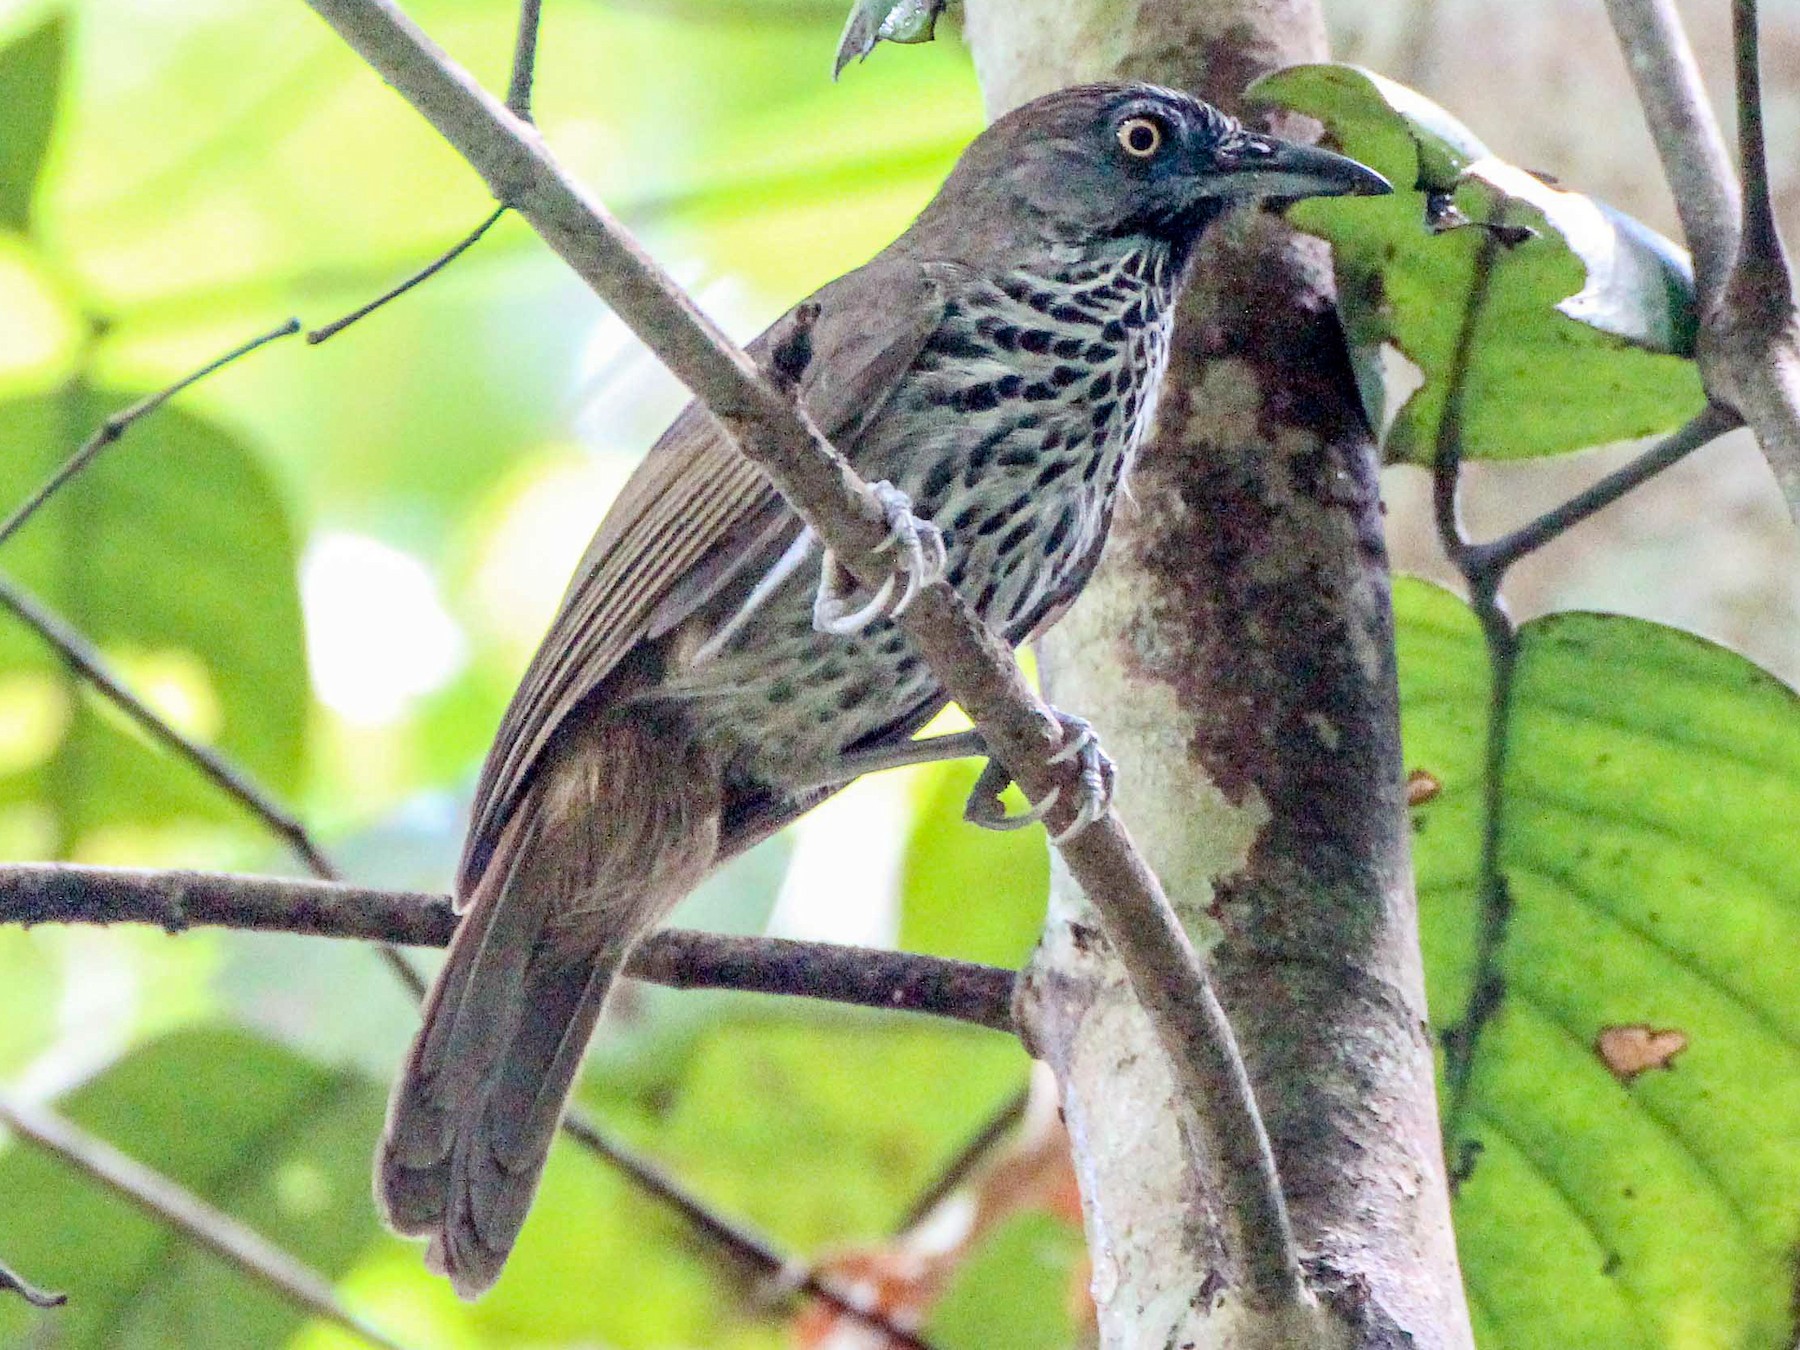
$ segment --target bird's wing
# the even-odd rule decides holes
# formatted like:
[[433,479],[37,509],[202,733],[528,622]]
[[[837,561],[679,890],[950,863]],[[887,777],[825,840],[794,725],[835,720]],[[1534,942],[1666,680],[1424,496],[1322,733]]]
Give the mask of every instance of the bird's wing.
[[[459,875],[459,896],[472,889],[538,760],[563,722],[592,698],[645,638],[667,632],[706,602],[736,571],[794,523],[794,517],[759,468],[743,457],[701,405],[690,404],[653,447],[612,505],[579,565],[557,615],[503,718],[480,779]],[[800,398],[824,434],[846,452],[919,355],[943,315],[949,274],[945,269],[903,258],[880,258],[817,291],[810,360],[800,378]],[[748,347],[760,361],[791,329],[792,311]]]

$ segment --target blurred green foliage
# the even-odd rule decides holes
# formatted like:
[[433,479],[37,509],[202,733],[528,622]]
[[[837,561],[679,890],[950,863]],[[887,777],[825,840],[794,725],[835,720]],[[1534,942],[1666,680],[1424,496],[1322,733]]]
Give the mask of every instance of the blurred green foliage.
[[[321,347],[279,346],[213,379],[143,425],[0,552],[0,566],[64,610],[159,708],[294,801],[356,875],[403,885],[440,885],[454,855],[461,798],[521,662],[604,504],[682,393],[511,219],[434,283]],[[1800,764],[1793,696],[1729,653],[1647,624],[1570,615],[1526,628],[1504,847],[1515,900],[1499,950],[1508,995],[1482,1038],[1460,1136],[1483,1146],[1456,1213],[1483,1346],[1786,1347],[1790,1256],[1800,1238],[1793,861],[1782,848]],[[486,208],[474,177],[301,6],[0,0],[0,445],[0,503],[17,502],[111,411],[291,311],[315,325],[364,300],[460,235]],[[73,1117],[294,1249],[372,1319],[414,1345],[776,1348],[790,1340],[778,1298],[668,1210],[583,1153],[559,1149],[513,1265],[493,1297],[465,1307],[373,1219],[367,1159],[408,1012],[370,952],[255,936],[0,932],[0,1070],[61,1099]],[[954,45],[887,54],[831,86],[840,4],[555,5],[540,57],[536,113],[548,139],[740,336],[882,245],[923,201],[981,119],[972,79]],[[1024,1080],[1018,1046],[970,1029],[739,998],[634,991],[608,1019],[582,1097],[599,1118],[721,1207],[806,1258],[886,1239],[918,1193]],[[1658,243],[1596,206],[1571,231],[1540,191],[1457,186],[1465,213],[1518,212],[1540,231],[1504,259],[1478,339],[1467,437],[1472,454],[1544,454],[1679,422],[1698,397],[1683,345],[1683,280]],[[286,866],[271,841],[73,686],[28,634],[0,624],[0,853],[198,865]],[[45,1319],[0,1300],[0,1340],[54,1334],[67,1347],[350,1345],[35,1152],[0,1151],[0,1254],[75,1300]],[[1416,818],[1420,887],[1433,1013],[1453,1026],[1470,1004],[1486,665],[1466,611],[1445,595],[1404,585],[1398,607],[1409,758],[1444,784]],[[973,766],[919,770],[906,796],[896,912],[864,926],[913,950],[1017,964],[1038,930],[1049,871],[1040,833],[998,836],[955,827]],[[1356,335],[1402,345],[1427,379],[1397,423],[1398,454],[1417,457],[1433,436],[1478,233],[1425,234],[1418,192],[1383,203],[1308,207],[1302,222],[1336,240]],[[1046,1213],[1006,1222],[966,1262],[928,1327],[945,1350],[1061,1350],[1079,1338],[1080,1233]],[[1484,152],[1448,113],[1342,70],[1296,74],[1277,92],[1326,119],[1346,145],[1407,185],[1455,173]],[[515,14],[494,0],[420,0],[408,10],[492,88],[503,84]],[[682,921],[757,932],[780,907],[786,841],[747,857],[689,902]],[[1680,1028],[1690,1043],[1673,1068],[1619,1083],[1593,1048],[1605,1026]],[[1600,258],[1626,259],[1624,290],[1583,287]]]

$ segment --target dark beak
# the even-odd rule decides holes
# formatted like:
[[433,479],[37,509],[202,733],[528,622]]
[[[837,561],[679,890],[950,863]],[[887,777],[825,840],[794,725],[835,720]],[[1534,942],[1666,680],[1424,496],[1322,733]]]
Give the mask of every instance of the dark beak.
[[1239,198],[1294,200],[1311,197],[1349,195],[1386,195],[1394,190],[1383,176],[1352,159],[1329,151],[1251,132],[1215,152],[1208,194]]

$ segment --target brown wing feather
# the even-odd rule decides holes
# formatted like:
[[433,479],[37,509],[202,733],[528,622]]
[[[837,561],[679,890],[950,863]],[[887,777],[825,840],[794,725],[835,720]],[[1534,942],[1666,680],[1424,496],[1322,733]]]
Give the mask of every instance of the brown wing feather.
[[[481,774],[459,876],[458,897],[470,893],[536,764],[565,720],[606,693],[604,687],[652,627],[663,633],[702,605],[742,565],[760,552],[789,511],[761,471],[738,452],[702,407],[691,403],[657,442],[612,505],[579,565],[557,614],[503,719]],[[811,298],[821,307],[812,335],[813,357],[802,378],[800,395],[821,430],[852,458],[855,436],[889,396],[941,320],[953,269],[885,255],[823,288]],[[759,359],[789,330],[791,311],[748,347]]]

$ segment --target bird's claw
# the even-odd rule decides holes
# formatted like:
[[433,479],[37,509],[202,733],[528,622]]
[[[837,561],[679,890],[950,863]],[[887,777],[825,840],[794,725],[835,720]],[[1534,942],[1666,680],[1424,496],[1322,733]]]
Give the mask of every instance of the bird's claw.
[[[1046,762],[1056,764],[1077,761],[1077,811],[1070,824],[1050,838],[1057,846],[1069,841],[1105,815],[1111,806],[1116,784],[1116,766],[1100,746],[1090,723],[1079,717],[1059,712],[1054,713],[1063,731],[1062,743]],[[1015,816],[1005,814],[998,797],[1012,779],[997,761],[989,760],[965,804],[964,819],[983,828],[1007,831],[1023,828],[1044,818],[1061,799],[1062,787],[1055,787],[1027,811]]]
[[854,584],[828,550],[825,554],[813,614],[814,629],[837,636],[858,633],[877,619],[899,617],[923,588],[944,576],[948,565],[947,550],[942,533],[935,525],[914,515],[908,495],[888,481],[880,481],[869,486],[888,526],[888,536],[876,551],[897,553],[894,569],[866,604],[854,609],[850,607]]
[[1043,819],[1059,799],[1061,788],[1052,788],[1043,800],[1019,815],[1008,815],[999,796],[1011,782],[1011,777],[998,761],[989,759],[965,803],[964,820],[979,827],[1002,832],[1022,829]]

